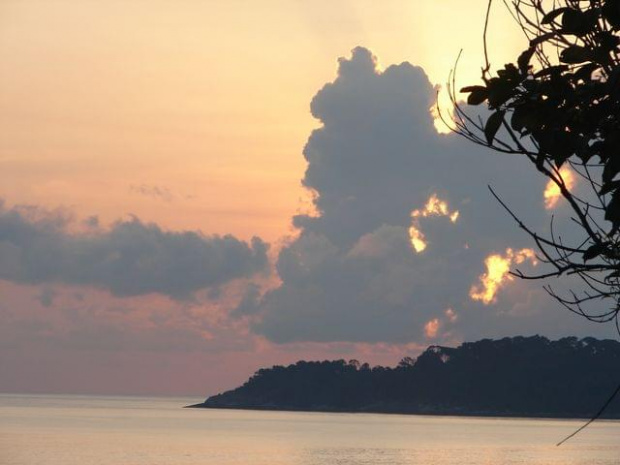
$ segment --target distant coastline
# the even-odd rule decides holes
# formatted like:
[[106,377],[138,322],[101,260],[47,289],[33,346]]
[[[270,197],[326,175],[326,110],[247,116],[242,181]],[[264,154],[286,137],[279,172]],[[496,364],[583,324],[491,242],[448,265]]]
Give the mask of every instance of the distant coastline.
[[[552,415],[543,413],[539,414],[522,414],[499,412],[450,411],[420,411],[398,410],[347,410],[325,409],[318,408],[310,409],[291,408],[275,406],[220,405],[215,405],[205,402],[184,406],[183,408],[220,410],[263,411],[281,412],[353,414],[407,415],[451,417],[494,418],[526,419],[573,420],[583,420],[590,419],[592,415],[580,415],[582,416],[556,414]],[[615,413],[610,416],[603,416],[601,420],[616,421],[620,421],[620,414]]]
[[[391,414],[523,418],[578,419],[589,418],[598,410],[620,382],[620,342],[609,340],[566,338],[555,341],[539,336],[484,340],[463,344],[456,348],[431,346],[416,359],[406,357],[395,367],[371,367],[353,360],[349,361],[300,362],[286,367],[278,366],[260,370],[240,387],[208,398],[202,403],[186,406],[188,408],[231,409],[273,411]],[[601,418],[620,419],[620,399],[615,399]]]

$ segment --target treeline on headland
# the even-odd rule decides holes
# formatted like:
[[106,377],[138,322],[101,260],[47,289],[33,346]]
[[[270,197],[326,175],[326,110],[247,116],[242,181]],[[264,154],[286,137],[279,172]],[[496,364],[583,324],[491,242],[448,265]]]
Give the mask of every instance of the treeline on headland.
[[[355,360],[347,362],[343,360],[315,362],[300,361],[287,367],[279,366],[259,370],[241,387],[210,397],[203,403],[191,407],[305,411],[398,413],[545,417],[590,417],[601,407],[620,382],[620,342],[609,340],[566,338],[555,341],[540,336],[508,338],[465,343],[456,348],[431,346],[415,359],[406,357],[394,368],[361,364]],[[602,417],[620,418],[620,399],[615,399]]]

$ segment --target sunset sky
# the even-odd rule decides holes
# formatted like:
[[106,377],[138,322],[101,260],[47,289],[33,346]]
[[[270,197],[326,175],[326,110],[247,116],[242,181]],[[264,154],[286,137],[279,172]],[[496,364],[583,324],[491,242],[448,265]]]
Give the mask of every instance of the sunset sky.
[[[240,383],[260,367],[304,359],[351,358],[389,365],[432,344],[457,344],[465,340],[516,335],[612,335],[612,328],[592,325],[556,306],[536,282],[511,281],[507,269],[538,267],[531,244],[487,192],[489,183],[535,227],[544,231],[553,213],[561,219],[564,206],[524,160],[487,153],[454,135],[441,133],[432,115],[438,85],[443,87],[461,49],[458,83],[477,83],[482,63],[482,30],[487,1],[303,0],[131,0],[3,0],[0,13],[0,392],[210,395]],[[490,31],[492,64],[500,65],[516,56],[523,40],[498,3]]]

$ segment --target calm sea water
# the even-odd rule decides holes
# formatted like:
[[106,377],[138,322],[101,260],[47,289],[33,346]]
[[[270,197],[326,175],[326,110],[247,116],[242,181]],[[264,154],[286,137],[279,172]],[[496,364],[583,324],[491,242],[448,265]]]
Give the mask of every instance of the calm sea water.
[[581,422],[519,419],[492,419],[387,415],[266,412],[184,409],[180,407],[201,399],[169,398],[0,395],[0,463],[4,465],[136,465],[140,464],[201,465],[442,465],[446,464],[507,465],[526,464],[555,465],[617,465],[620,461],[620,422],[599,422],[562,447],[554,447],[555,443],[579,426]]

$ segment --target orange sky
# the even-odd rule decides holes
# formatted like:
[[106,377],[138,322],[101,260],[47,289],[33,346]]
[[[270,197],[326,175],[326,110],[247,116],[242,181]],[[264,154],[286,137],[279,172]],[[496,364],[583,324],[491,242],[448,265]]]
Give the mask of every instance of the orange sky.
[[[329,1],[307,2],[291,0],[247,1],[62,1],[6,0],[0,6],[0,180],[0,195],[8,204],[29,203],[53,208],[68,207],[80,217],[99,215],[105,224],[131,213],[173,229],[199,229],[206,233],[232,233],[244,239],[256,234],[271,242],[291,233],[290,217],[309,208],[308,197],[299,184],[306,165],[301,152],[311,129],[317,125],[309,114],[309,100],[334,75],[335,59],[359,44],[371,48],[386,64],[407,60],[424,67],[433,82],[444,83],[460,47],[466,50],[459,74],[469,81],[478,79],[482,24],[486,2],[365,1]],[[503,37],[502,19],[498,18],[494,30],[506,50],[514,37]]]
[[[269,258],[274,258],[287,237],[295,234],[290,218],[299,212],[311,212],[310,194],[300,186],[307,165],[301,152],[317,122],[310,114],[310,102],[322,87],[336,79],[339,57],[350,57],[353,47],[367,47],[387,66],[406,61],[423,67],[433,84],[444,84],[461,48],[460,83],[477,83],[482,63],[482,30],[487,1],[438,0],[430,2],[405,0],[5,0],[0,3],[0,199],[9,208],[23,203],[64,212],[79,221],[96,214],[104,226],[131,215],[173,231],[199,230],[207,234],[230,234],[245,241],[256,235],[272,245]],[[162,393],[210,393],[237,384],[261,366],[307,358],[359,358],[372,363],[396,363],[401,356],[414,354],[460,318],[462,310],[451,304],[425,323],[426,339],[414,343],[368,342],[274,342],[260,333],[253,334],[247,320],[231,318],[230,313],[242,299],[250,278],[240,273],[240,281],[227,282],[222,288],[205,286],[185,301],[158,292],[117,295],[94,282],[0,280],[0,326],[9,334],[6,354],[0,353],[7,382],[0,389],[65,392]],[[498,2],[490,34],[496,41],[489,51],[496,66],[514,58],[523,42]],[[539,302],[544,292],[511,281],[512,300]],[[253,281],[264,288],[280,281],[276,273],[263,272]],[[443,209],[432,212],[451,216],[464,207],[466,198]],[[397,270],[397,283],[410,291],[407,275]],[[393,227],[367,235],[368,242],[394,231]],[[480,261],[480,280],[494,274]],[[440,244],[428,229],[429,252]],[[414,217],[411,227],[426,231]],[[460,342],[448,332],[448,342]],[[502,273],[496,287],[506,280]]]

